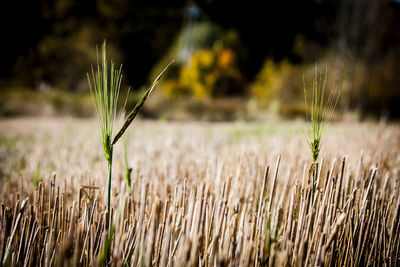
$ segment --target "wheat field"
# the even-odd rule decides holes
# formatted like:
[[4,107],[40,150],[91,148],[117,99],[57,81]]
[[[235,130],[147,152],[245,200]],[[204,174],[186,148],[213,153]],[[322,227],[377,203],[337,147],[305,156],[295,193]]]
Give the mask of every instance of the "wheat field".
[[21,118],[0,120],[0,257],[2,266],[292,266],[400,266],[400,126],[396,124],[343,122],[330,124],[323,139],[317,173],[317,189],[313,197],[311,191],[311,157],[304,135],[305,123],[300,121],[253,123],[244,122],[224,123],[138,121],[127,131],[127,154],[132,183],[130,192],[125,181],[124,153],[121,145],[117,145],[114,154],[112,193],[111,231],[107,233],[105,224],[107,171],[103,160],[96,122],[90,119],[56,118]]

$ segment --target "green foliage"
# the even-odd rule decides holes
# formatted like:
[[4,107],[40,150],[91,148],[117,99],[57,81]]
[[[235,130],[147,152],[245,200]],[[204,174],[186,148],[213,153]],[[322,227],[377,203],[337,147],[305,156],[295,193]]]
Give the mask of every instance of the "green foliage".
[[125,172],[125,178],[128,186],[129,192],[131,189],[131,176],[132,168],[129,167],[128,159],[127,146],[127,138],[124,138],[123,141],[124,154]]
[[102,139],[102,145],[105,158],[107,162],[108,169],[107,192],[107,214],[106,227],[109,227],[111,212],[110,214],[111,188],[112,162],[113,146],[111,142],[112,141],[113,131],[117,110],[117,105],[119,94],[122,77],[121,71],[122,69],[122,64],[117,70],[114,66],[114,63],[111,59],[110,69],[108,72],[108,65],[106,53],[106,41],[104,40],[102,45],[101,54],[101,63],[99,63],[98,52],[97,55],[97,67],[95,72],[93,68],[91,73],[92,82],[88,73],[87,76],[93,103],[98,121]]
[[[305,80],[303,75],[304,98],[306,110],[306,120],[309,122],[307,130],[306,139],[309,145],[312,156],[312,193],[311,204],[314,205],[314,196],[317,171],[317,167],[316,162],[320,153],[321,143],[321,138],[326,126],[330,122],[336,105],[340,95],[340,90],[337,94],[333,89],[326,100],[327,68],[324,73],[318,71],[316,66],[314,72],[314,77],[311,90],[307,88]],[[311,95],[308,97],[307,91],[311,91]],[[309,104],[310,108],[307,107]]]
[[34,173],[32,179],[33,184],[36,188],[37,187],[41,179],[40,178],[40,168],[37,168]]
[[161,72],[152,85],[145,93],[139,101],[126,119],[123,125],[116,135],[113,140],[113,135],[114,125],[116,118],[118,100],[122,78],[122,64],[119,68],[115,68],[112,59],[109,67],[106,52],[106,41],[104,40],[102,45],[101,56],[101,64],[97,52],[97,67],[95,72],[92,66],[91,76],[87,73],[88,82],[94,107],[98,121],[99,126],[102,139],[102,145],[105,158],[107,162],[108,171],[107,190],[107,215],[106,227],[108,228],[110,223],[111,209],[110,210],[111,194],[112,161],[113,151],[113,146],[124,133],[144,104],[147,98],[165,71],[172,62]]
[[122,77],[121,71],[122,69],[122,64],[118,69],[114,67],[114,62],[111,60],[110,70],[108,73],[108,64],[106,56],[106,41],[104,41],[102,45],[101,56],[101,65],[97,59],[96,73],[93,68],[91,73],[92,82],[89,74],[87,74],[88,82],[92,97],[92,98],[99,124],[101,133],[104,156],[109,164],[112,160],[112,146],[111,139],[113,135],[113,129],[117,111],[117,105],[120,88]]
[[153,82],[149,89],[146,91],[142,97],[137,103],[131,112],[130,112],[123,125],[114,138],[112,142],[112,145],[114,145],[124,133],[128,127],[132,122],[136,116],[143,106],[148,97],[159,81],[161,77],[168,68],[174,61],[171,61],[157,77]]
[[26,168],[26,159],[24,155],[22,155],[20,161],[20,165],[19,170],[22,171]]
[[[331,120],[334,110],[340,95],[340,90],[337,94],[336,90],[331,91],[327,99],[326,98],[327,69],[324,73],[318,71],[316,67],[315,67],[313,83],[311,89],[307,88],[304,77],[303,76],[304,94],[304,98],[306,109],[306,120],[310,122],[307,131],[306,138],[311,151],[313,162],[317,160],[320,151],[321,143],[321,138],[326,126]],[[311,90],[311,95],[306,92]]]
[[111,253],[111,249],[112,241],[114,236],[115,228],[114,226],[111,226],[110,232],[106,235],[101,252],[99,255],[98,260],[99,261],[98,264],[100,266],[108,266],[108,262],[110,258]]
[[15,138],[11,138],[6,136],[1,133],[0,134],[0,148],[3,147],[4,147],[8,150],[15,150],[16,148],[16,142],[17,142]]

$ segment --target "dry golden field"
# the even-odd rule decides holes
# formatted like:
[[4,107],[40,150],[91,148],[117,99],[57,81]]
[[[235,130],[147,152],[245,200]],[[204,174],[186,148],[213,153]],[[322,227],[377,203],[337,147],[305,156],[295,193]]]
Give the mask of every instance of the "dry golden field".
[[312,201],[310,181],[311,156],[303,132],[304,122],[220,123],[136,121],[127,133],[127,151],[129,166],[132,170],[132,191],[128,190],[125,180],[125,166],[122,142],[115,147],[112,188],[112,231],[108,240],[105,224],[105,202],[107,171],[101,148],[98,128],[95,121],[69,118],[22,118],[0,120],[0,249],[1,265],[22,266],[96,266],[103,264],[114,266],[381,266],[400,266],[400,126],[395,124],[359,123],[331,123],[323,137],[317,180],[318,188]]

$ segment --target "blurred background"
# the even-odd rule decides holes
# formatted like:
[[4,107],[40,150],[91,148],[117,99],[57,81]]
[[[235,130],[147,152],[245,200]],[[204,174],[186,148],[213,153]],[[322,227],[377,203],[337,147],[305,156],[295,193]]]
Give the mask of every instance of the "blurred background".
[[307,85],[311,85],[315,67],[328,71],[328,90],[342,90],[337,109],[339,117],[357,120],[374,119],[396,119],[400,117],[400,8],[399,0],[326,0],[248,1],[208,0],[190,1],[162,0],[158,1],[100,0],[73,1],[69,0],[38,0],[34,1],[11,1],[1,10],[2,56],[0,67],[0,116],[93,116],[86,76],[91,64],[96,64],[96,45],[106,38],[109,58],[123,64],[124,82],[121,89],[123,98],[130,86],[128,106],[133,106],[148,85],[170,60],[175,59],[176,63],[168,71],[141,113],[143,117],[167,120],[258,120],[272,115],[287,118],[304,117],[303,75]]

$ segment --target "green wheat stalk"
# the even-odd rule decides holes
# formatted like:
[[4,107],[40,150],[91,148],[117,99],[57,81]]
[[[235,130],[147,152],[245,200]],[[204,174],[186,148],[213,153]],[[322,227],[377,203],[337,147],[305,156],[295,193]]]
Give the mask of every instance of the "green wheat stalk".
[[114,145],[124,133],[128,127],[132,122],[142,107],[143,107],[144,103],[147,99],[147,98],[155,87],[164,73],[168,68],[174,61],[174,60],[170,62],[156,78],[153,82],[149,89],[148,89],[137,103],[126,119],[123,125],[113,140],[112,145]]
[[[314,196],[315,189],[316,169],[316,164],[321,148],[321,139],[325,129],[331,120],[332,116],[340,95],[340,91],[332,90],[327,99],[326,98],[327,68],[323,74],[323,72],[319,72],[315,66],[312,88],[308,90],[303,74],[303,80],[304,94],[306,113],[306,121],[309,122],[307,127],[306,138],[308,144],[312,155],[312,196]],[[306,92],[311,90],[311,95],[309,98]]]
[[125,177],[128,187],[129,193],[131,190],[131,176],[132,168],[129,167],[128,159],[127,146],[127,138],[123,138],[123,143],[124,155],[125,173]]
[[113,146],[123,134],[134,119],[143,106],[145,101],[160,79],[162,75],[173,62],[169,63],[166,67],[155,80],[151,86],[144,94],[130,113],[126,119],[122,127],[113,138],[113,132],[116,119],[118,99],[119,95],[122,78],[122,64],[117,69],[112,59],[108,64],[106,52],[106,42],[104,39],[101,50],[101,62],[99,61],[98,48],[96,48],[97,62],[96,68],[91,67],[91,76],[88,72],[87,75],[88,83],[101,135],[104,156],[107,162],[108,171],[107,188],[107,210],[108,214],[106,222],[107,229],[108,229],[111,215],[110,211],[111,195],[112,160],[113,156]]

